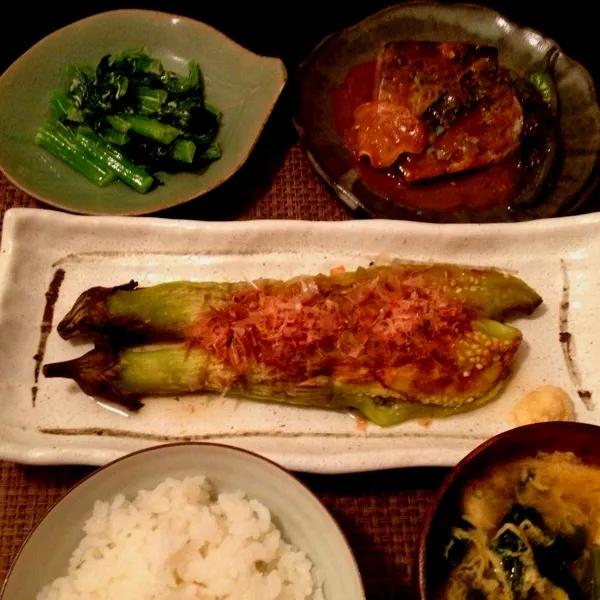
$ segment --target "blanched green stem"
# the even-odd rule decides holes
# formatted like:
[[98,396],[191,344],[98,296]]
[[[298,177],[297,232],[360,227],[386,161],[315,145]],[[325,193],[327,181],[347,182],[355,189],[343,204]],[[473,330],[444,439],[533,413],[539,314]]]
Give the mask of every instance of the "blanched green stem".
[[103,187],[115,179],[112,172],[96,162],[92,156],[77,144],[75,136],[65,127],[57,123],[46,123],[40,129],[35,139],[36,143],[83,175],[97,185]]
[[168,95],[167,91],[163,89],[139,88],[137,92],[137,96],[140,102],[140,107],[142,111],[149,114],[156,113],[162,106],[166,102]]
[[203,134],[201,135],[194,135],[193,139],[197,147],[199,146],[202,147],[210,145],[210,144],[212,140],[212,136],[208,134]]
[[221,118],[222,114],[220,110],[218,108],[211,104],[207,103],[205,103],[204,108],[209,112],[219,119]]
[[52,110],[58,119],[62,119],[64,118],[70,121],[81,123],[84,121],[83,114],[80,109],[77,108],[67,93],[61,90],[57,90],[53,94],[50,104]]
[[134,69],[139,72],[160,76],[164,74],[165,70],[160,60],[147,57],[145,58],[139,58],[134,61]]
[[154,119],[139,115],[126,117],[132,131],[143,136],[153,139],[164,144],[169,144],[175,140],[180,135],[180,131],[174,127],[162,123]]
[[209,161],[217,160],[222,156],[222,151],[219,142],[213,142],[200,156],[201,159]]
[[131,126],[129,122],[124,118],[120,116],[116,115],[107,115],[105,118],[106,122],[114,129],[118,131],[123,133],[127,133]]
[[200,71],[199,67],[197,63],[193,58],[188,61],[188,84],[190,90],[199,88],[201,83],[201,78]]
[[127,144],[130,140],[130,136],[128,134],[112,129],[108,129],[101,132],[101,137],[108,142],[119,146]]
[[88,151],[92,156],[124,182],[141,193],[147,192],[154,183],[154,179],[146,171],[130,162],[124,155],[115,148],[95,134],[91,134],[81,127],[77,134],[78,143]]
[[196,146],[193,141],[187,140],[177,140],[173,145],[171,152],[171,157],[175,160],[182,162],[189,163],[193,163],[194,155],[196,150]]
[[194,59],[188,60],[188,77],[186,78],[178,76],[172,73],[168,73],[163,79],[163,82],[172,93],[181,94],[197,90],[200,90],[202,82],[200,70],[197,63]]

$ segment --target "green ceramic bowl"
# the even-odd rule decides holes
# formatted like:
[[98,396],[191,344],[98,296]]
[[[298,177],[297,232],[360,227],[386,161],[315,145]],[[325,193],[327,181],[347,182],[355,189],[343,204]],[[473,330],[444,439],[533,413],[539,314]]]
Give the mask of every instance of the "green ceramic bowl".
[[[189,201],[215,188],[235,173],[247,159],[259,136],[286,81],[285,67],[279,59],[259,56],[247,50],[208,25],[180,16],[145,10],[117,10],[99,14],[71,24],[46,37],[21,56],[0,78],[0,167],[11,181],[30,195],[48,204],[73,212],[88,214],[134,215],[150,213]],[[146,46],[152,54],[163,60],[166,69],[184,73],[187,59],[196,58],[204,75],[207,101],[219,107],[223,113],[223,123],[217,139],[222,144],[223,156],[201,173],[159,174],[166,184],[146,194],[140,194],[120,182],[100,189],[34,144],[34,136],[48,114],[52,91],[68,84],[64,69],[69,65],[96,65],[103,55],[138,46]]]

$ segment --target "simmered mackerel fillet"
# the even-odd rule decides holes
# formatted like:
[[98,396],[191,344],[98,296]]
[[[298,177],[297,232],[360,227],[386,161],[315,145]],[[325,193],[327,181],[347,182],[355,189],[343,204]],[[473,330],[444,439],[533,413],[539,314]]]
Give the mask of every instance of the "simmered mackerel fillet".
[[445,175],[469,170],[500,162],[516,151],[520,147],[523,124],[523,111],[507,72],[501,69],[491,68],[471,71],[452,87],[427,111],[426,120],[434,124],[439,134],[431,139],[431,144],[424,153],[401,156],[398,167],[408,184]]
[[252,399],[277,401],[333,409],[356,409],[378,425],[389,425],[420,416],[443,416],[474,407],[495,397],[509,374],[509,367],[523,337],[517,329],[494,320],[517,314],[530,314],[541,302],[541,298],[521,280],[494,270],[469,269],[451,265],[397,264],[326,275],[297,277],[288,281],[270,280],[234,283],[201,283],[177,282],[133,290],[134,284],[115,288],[92,288],[83,294],[59,326],[61,336],[90,335],[100,341],[106,335],[124,345],[143,338],[147,341],[181,341],[162,348],[148,347],[112,351],[110,343],[76,360],[44,366],[45,376],[74,378],[87,394],[108,398],[136,409],[142,396],[196,392],[224,392]]
[[427,125],[421,118],[426,109],[467,72],[476,65],[486,64],[497,65],[497,49],[454,42],[432,42],[402,41],[385,43],[378,55],[373,100],[357,108],[354,115],[356,143],[359,156],[368,156],[374,168],[385,168],[391,166],[403,153],[420,153],[427,147],[429,132]]
[[390,102],[408,108],[412,114],[418,117],[450,86],[454,83],[475,64],[483,60],[492,64],[497,64],[497,49],[489,46],[479,46],[456,42],[441,42],[397,41],[385,43],[378,56],[376,75],[375,101]]

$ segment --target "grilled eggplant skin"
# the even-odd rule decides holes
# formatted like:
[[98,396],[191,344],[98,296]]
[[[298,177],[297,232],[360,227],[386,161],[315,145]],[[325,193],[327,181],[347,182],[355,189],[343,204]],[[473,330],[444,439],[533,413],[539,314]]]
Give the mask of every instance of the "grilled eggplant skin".
[[[484,323],[479,339],[486,351],[491,348],[492,359],[486,367],[468,374],[458,372],[455,379],[450,379],[444,374],[437,382],[415,369],[397,371],[389,388],[372,376],[353,376],[344,371],[293,381],[285,380],[283,373],[279,378],[266,365],[253,364],[242,373],[218,360],[212,352],[182,344],[140,347],[115,350],[107,346],[99,347],[74,360],[43,365],[44,377],[73,379],[88,396],[110,400],[134,411],[141,409],[143,397],[185,394],[194,392],[215,393],[252,400],[306,406],[323,409],[357,411],[374,424],[385,427],[420,418],[442,418],[477,408],[497,397],[504,385],[509,373],[508,367],[521,340],[521,332],[509,326],[494,322]],[[427,389],[422,389],[419,382],[424,378],[428,380]],[[486,345],[487,341],[497,342],[495,347]],[[506,339],[496,338],[501,332]]]
[[[231,283],[197,282],[173,282],[138,288],[135,281],[111,288],[95,287],[83,292],[65,317],[60,322],[57,329],[63,339],[89,337],[98,342],[116,338],[121,345],[131,345],[142,342],[166,340],[185,340],[202,311],[226,302],[237,292],[254,284],[246,282]],[[388,266],[376,266],[330,276],[326,275],[299,277],[286,281],[259,280],[253,285],[272,289],[309,283],[317,287],[322,295],[337,293],[356,282],[377,278],[392,273],[408,281],[420,277],[423,286],[430,286],[470,307],[478,316],[494,320],[501,320],[533,313],[542,302],[542,298],[521,279],[494,269],[471,268],[454,265],[411,264],[395,263]]]
[[[508,378],[512,361],[523,337],[519,330],[496,319],[532,312],[541,302],[540,296],[520,279],[497,271],[456,266],[396,263],[325,275],[297,277],[287,281],[261,279],[253,283],[173,282],[139,289],[134,282],[112,288],[93,288],[83,293],[57,328],[63,339],[86,335],[95,340],[99,348],[78,360],[44,366],[45,376],[73,378],[88,395],[103,397],[137,410],[143,397],[198,392],[225,393],[255,400],[274,401],[330,409],[357,410],[377,425],[393,425],[413,418],[442,417],[473,409],[497,397]],[[141,343],[163,343],[161,348],[150,346],[134,347]]]

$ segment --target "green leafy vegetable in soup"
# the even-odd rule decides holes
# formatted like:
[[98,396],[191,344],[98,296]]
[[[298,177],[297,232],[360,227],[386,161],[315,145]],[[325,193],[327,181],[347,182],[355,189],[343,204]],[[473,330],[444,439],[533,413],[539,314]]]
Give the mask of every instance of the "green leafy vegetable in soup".
[[222,155],[216,137],[220,127],[221,115],[219,109],[205,102],[203,78],[196,60],[188,60],[186,77],[165,70],[160,60],[151,57],[146,49],[135,49],[103,57],[96,68],[70,66],[67,71],[70,81],[67,89],[55,91],[50,102],[52,117],[39,129],[35,142],[97,185],[104,186],[118,179],[144,194],[161,182],[153,175],[160,170],[171,172],[199,170]]
[[536,457],[524,459],[494,468],[465,490],[462,500],[462,517],[453,529],[444,556],[451,573],[438,600],[596,600],[600,598],[600,469],[583,464],[571,453],[540,454]]

